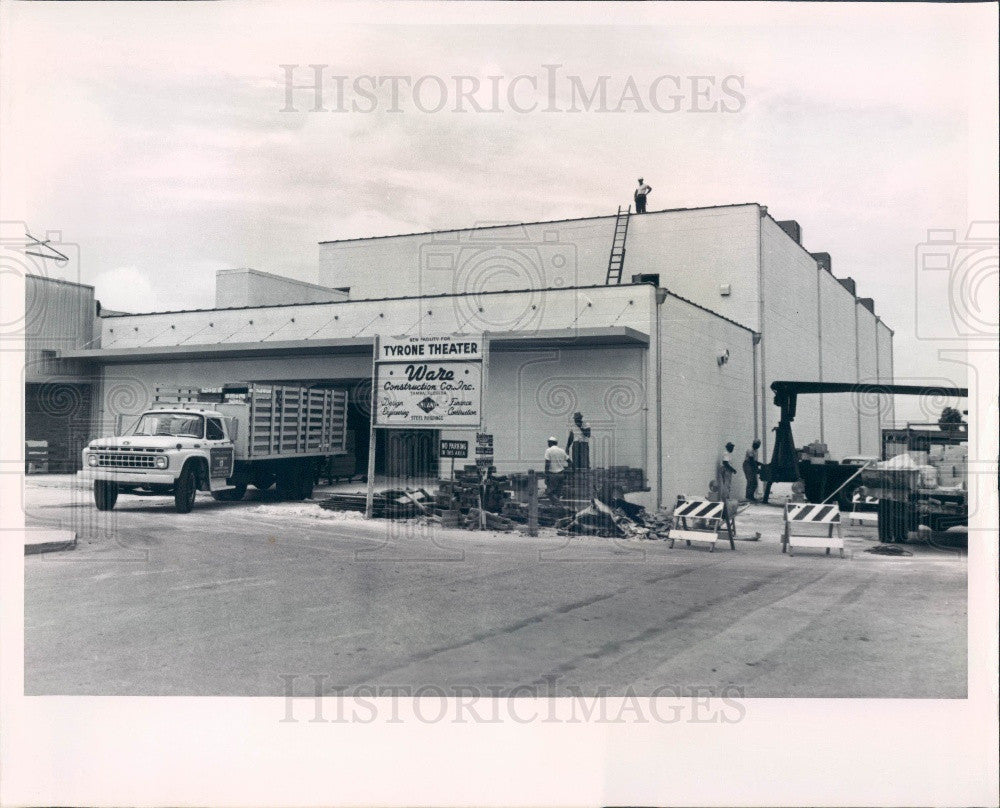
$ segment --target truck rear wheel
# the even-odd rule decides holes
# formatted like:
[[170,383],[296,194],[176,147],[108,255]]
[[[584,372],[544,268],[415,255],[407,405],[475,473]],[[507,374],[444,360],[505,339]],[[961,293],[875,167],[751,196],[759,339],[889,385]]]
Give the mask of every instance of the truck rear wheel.
[[175,485],[174,497],[175,501],[175,508],[178,513],[189,513],[193,508],[197,490],[197,476],[193,464],[188,464],[183,470]]
[[98,510],[103,511],[107,511],[112,510],[116,502],[118,495],[118,488],[117,483],[99,480],[94,482],[93,489],[95,504]]
[[304,500],[312,497],[315,482],[314,475],[312,466],[307,464],[300,468],[298,477],[299,481],[298,495],[297,499]]
[[212,492],[213,499],[220,501],[237,501],[242,500],[246,493],[247,487],[246,483],[238,485],[232,489]]

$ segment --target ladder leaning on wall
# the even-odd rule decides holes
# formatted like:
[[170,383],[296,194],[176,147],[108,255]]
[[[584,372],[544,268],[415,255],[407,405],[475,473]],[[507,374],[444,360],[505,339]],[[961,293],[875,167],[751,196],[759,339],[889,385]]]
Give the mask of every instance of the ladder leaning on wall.
[[631,205],[623,209],[619,206],[617,213],[613,238],[606,280],[606,285],[618,285],[621,281],[625,256],[625,245],[631,210]]

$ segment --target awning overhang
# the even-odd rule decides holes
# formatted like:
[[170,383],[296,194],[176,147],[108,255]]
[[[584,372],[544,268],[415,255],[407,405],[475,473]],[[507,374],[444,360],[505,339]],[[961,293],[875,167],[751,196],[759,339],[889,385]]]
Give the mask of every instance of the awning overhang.
[[[124,348],[99,348],[59,352],[58,358],[100,364],[124,364],[140,362],[159,362],[316,355],[371,355],[374,339],[371,335],[361,337],[183,345],[143,346]],[[588,349],[596,347],[648,347],[649,335],[632,328],[621,327],[560,329],[486,334],[490,349],[496,351],[518,351],[544,349]]]

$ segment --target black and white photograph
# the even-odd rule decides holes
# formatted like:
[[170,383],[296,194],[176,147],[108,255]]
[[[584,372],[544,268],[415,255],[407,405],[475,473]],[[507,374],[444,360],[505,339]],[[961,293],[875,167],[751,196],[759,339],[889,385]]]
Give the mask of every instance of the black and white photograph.
[[27,805],[997,805],[998,319],[997,3],[833,2],[1,2],[0,7],[0,316],[3,639],[0,720],[0,804]]

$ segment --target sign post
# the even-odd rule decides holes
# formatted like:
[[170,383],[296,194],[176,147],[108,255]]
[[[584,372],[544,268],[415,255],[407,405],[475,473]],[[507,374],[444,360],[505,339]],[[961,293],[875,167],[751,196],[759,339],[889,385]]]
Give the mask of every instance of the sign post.
[[451,458],[451,468],[450,481],[452,485],[450,490],[453,492],[454,480],[455,458],[468,458],[468,442],[456,440],[441,440],[439,448],[439,458]]
[[[374,345],[366,518],[371,518],[373,511],[376,429],[381,428],[410,429],[449,429],[478,430],[482,423],[484,372],[484,337],[480,335],[447,334],[431,336],[376,337]],[[468,441],[442,441],[438,457],[452,457],[452,478],[454,482],[454,458],[468,456]],[[492,465],[492,440],[489,458]],[[446,451],[446,444],[454,445]]]
[[376,419],[375,415],[376,409],[376,388],[375,390],[377,362],[379,354],[379,335],[374,336],[373,351],[372,387],[369,404],[370,408],[369,451],[368,458],[365,518],[370,520],[373,514],[373,507],[376,445]]

